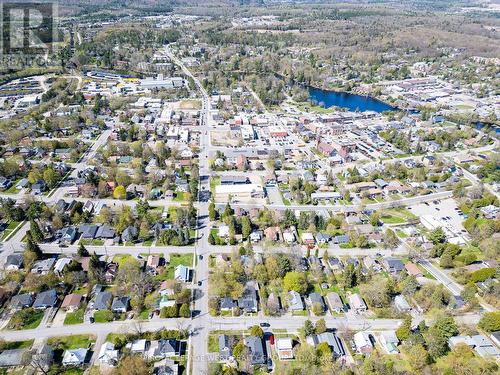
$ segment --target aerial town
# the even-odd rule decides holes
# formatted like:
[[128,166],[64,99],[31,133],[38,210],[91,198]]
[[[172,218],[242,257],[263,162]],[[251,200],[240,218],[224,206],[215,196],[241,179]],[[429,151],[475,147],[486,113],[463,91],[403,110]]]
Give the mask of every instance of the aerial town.
[[105,0],[100,5],[79,1],[60,1],[57,19],[62,37],[37,65],[23,55],[14,68],[5,58],[0,66],[0,374],[122,375],[315,374],[425,374],[492,375],[500,372],[500,265],[500,8],[497,1],[413,1],[396,5],[390,2],[282,1],[171,1],[142,4],[131,0],[119,4]]

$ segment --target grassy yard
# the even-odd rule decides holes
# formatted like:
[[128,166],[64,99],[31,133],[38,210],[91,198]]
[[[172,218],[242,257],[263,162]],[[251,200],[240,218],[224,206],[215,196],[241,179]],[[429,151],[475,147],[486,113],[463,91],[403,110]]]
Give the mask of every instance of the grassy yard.
[[114,317],[113,313],[109,310],[100,310],[102,311],[98,311],[94,312],[94,317],[95,323],[105,323],[113,321]]
[[208,341],[208,352],[211,353],[219,352],[219,346],[218,339],[218,335],[214,334],[209,334]]
[[38,327],[44,315],[44,311],[37,310],[31,309],[27,309],[16,312],[12,317],[9,322],[7,328],[12,329],[19,330],[34,329]]
[[3,350],[23,349],[29,349],[33,345],[34,339],[30,339],[32,340],[19,341],[11,342],[6,342],[3,348]]
[[186,194],[188,193],[180,192],[175,192],[175,198],[174,196],[173,201],[180,202],[182,202],[186,200]]
[[[2,241],[6,240],[8,236],[16,232],[17,231],[16,229],[21,222],[15,221],[10,221],[6,228],[5,229],[2,233],[1,241]],[[17,228],[20,229],[22,225]]]
[[126,262],[132,260],[130,259],[135,259],[129,254],[118,254],[113,256],[113,262],[117,263],[119,267],[122,267]]
[[213,195],[215,192],[215,187],[219,185],[220,185],[221,181],[220,177],[216,176],[218,177],[211,177],[210,180],[210,190],[212,193]]
[[168,279],[173,279],[174,277],[175,268],[179,265],[183,265],[188,267],[192,267],[193,261],[193,253],[181,254],[172,253],[171,255],[170,253],[170,260],[168,265],[166,269],[166,274]]
[[90,335],[72,335],[70,336],[59,336],[53,337],[48,339],[48,345],[65,350],[70,349],[85,348],[89,347],[89,345],[95,341],[94,337]]
[[79,324],[83,323],[85,310],[83,309],[79,309],[74,312],[69,312],[67,313],[64,321],[64,325],[68,325]]

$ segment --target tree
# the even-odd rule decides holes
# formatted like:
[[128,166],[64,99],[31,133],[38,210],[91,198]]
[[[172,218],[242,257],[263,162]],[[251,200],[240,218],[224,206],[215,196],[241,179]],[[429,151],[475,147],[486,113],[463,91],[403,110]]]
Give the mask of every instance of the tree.
[[189,307],[187,303],[183,303],[180,308],[179,311],[179,313],[180,317],[187,318],[188,318],[191,316],[191,312]]
[[306,336],[306,337],[316,333],[316,330],[313,324],[310,320],[306,320],[304,324],[303,330],[304,332],[304,336]]
[[409,362],[414,370],[420,373],[429,362],[429,358],[428,354],[426,350],[422,344],[415,344],[410,347],[406,353]]
[[31,252],[35,254],[36,258],[37,259],[42,256],[43,253],[37,243],[33,240],[32,236],[31,231],[27,231],[26,236],[26,246],[25,250],[28,252]]
[[89,255],[89,253],[85,246],[80,242],[77,252],[77,255],[80,257],[88,257]]
[[395,248],[399,245],[400,241],[396,234],[395,233],[392,229],[387,229],[384,235],[383,244],[385,248]]
[[114,189],[113,193],[113,197],[116,199],[120,199],[121,200],[126,199],[127,195],[125,187],[123,185],[119,185]]
[[52,189],[53,188],[56,186],[58,179],[58,174],[52,167],[48,167],[43,173],[43,178],[46,183],[47,183],[48,187]]
[[412,319],[411,315],[407,315],[404,320],[400,327],[396,330],[396,334],[397,338],[401,341],[405,341],[410,336],[411,332],[411,323]]
[[371,225],[375,227],[379,225],[380,219],[380,214],[377,212],[373,212],[370,216],[369,220]]
[[141,375],[145,374],[150,373],[149,367],[143,356],[137,355],[130,355],[120,360],[119,366],[113,371],[113,375]]
[[490,312],[484,313],[480,320],[478,324],[478,327],[486,331],[491,332],[499,331],[500,329],[500,311],[496,311],[494,312]]
[[44,238],[44,236],[42,232],[39,227],[38,223],[33,219],[31,220],[30,221],[30,231],[33,241],[37,243],[43,242]]
[[208,208],[209,213],[209,217],[210,221],[212,221],[216,220],[217,216],[217,212],[215,208],[215,203],[212,201],[211,201]]
[[241,219],[242,235],[244,239],[247,239],[251,232],[251,222],[248,216],[243,216]]
[[304,273],[301,273],[294,271],[287,273],[284,278],[283,283],[285,289],[289,291],[291,290],[295,291],[300,294],[305,294],[307,291],[309,286],[308,285],[307,279]]
[[315,330],[317,334],[320,334],[326,332],[327,330],[325,319],[321,318],[323,319],[319,319],[316,323]]
[[442,227],[438,227],[429,233],[428,238],[434,245],[436,245],[440,243],[444,243],[446,239],[446,235]]
[[249,332],[251,336],[254,336],[258,337],[263,338],[264,334],[264,333],[261,327],[257,325],[253,325],[255,326],[250,327]]

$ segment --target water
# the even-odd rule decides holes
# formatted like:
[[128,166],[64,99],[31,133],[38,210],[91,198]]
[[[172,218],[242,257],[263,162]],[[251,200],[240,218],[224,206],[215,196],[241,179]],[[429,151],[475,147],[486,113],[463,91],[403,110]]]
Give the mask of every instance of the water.
[[327,108],[334,106],[346,108],[352,111],[374,111],[380,113],[385,111],[396,110],[396,108],[371,97],[364,96],[342,92],[329,91],[311,87],[309,87],[309,93],[310,99],[313,103],[322,106],[323,108]]

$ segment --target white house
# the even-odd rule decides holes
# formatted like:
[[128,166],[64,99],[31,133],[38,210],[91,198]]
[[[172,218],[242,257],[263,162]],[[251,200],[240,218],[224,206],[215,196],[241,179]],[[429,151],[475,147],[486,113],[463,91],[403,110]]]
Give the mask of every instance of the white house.
[[101,347],[98,357],[99,362],[112,366],[115,366],[118,362],[119,355],[119,351],[115,349],[114,345],[110,342],[105,342]]
[[399,341],[396,335],[395,331],[384,331],[380,333],[379,340],[380,343],[384,349],[388,354],[398,354],[399,352],[397,346],[399,343]]
[[285,337],[287,338],[278,338],[276,341],[276,347],[279,359],[282,360],[294,359],[293,348],[293,342],[291,338],[289,337]]
[[361,331],[356,333],[353,338],[358,352],[361,353],[365,354],[369,353],[373,350],[373,346],[368,333],[364,331]]
[[88,350],[84,348],[79,348],[77,349],[70,349],[65,351],[64,354],[63,358],[62,363],[64,366],[80,366],[84,364],[85,363],[88,352]]

